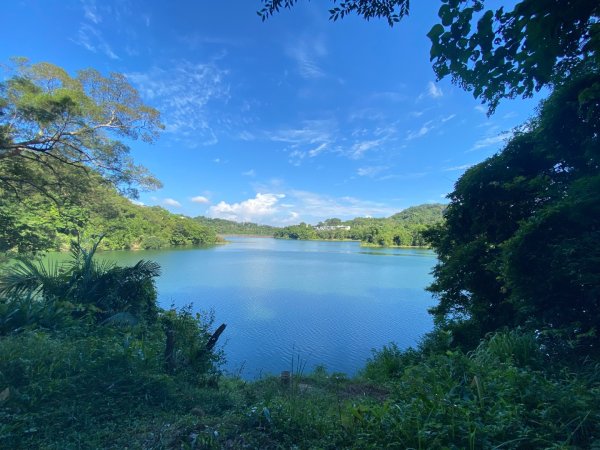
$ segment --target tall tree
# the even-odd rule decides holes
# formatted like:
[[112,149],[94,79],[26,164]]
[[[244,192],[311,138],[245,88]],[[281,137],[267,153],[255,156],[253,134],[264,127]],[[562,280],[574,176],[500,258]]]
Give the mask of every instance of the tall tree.
[[49,63],[30,64],[25,58],[18,58],[9,69],[8,78],[0,84],[0,187],[9,193],[21,193],[28,188],[46,192],[46,186],[38,182],[36,171],[41,170],[50,175],[55,186],[67,186],[65,193],[82,188],[73,178],[64,177],[61,168],[66,165],[86,170],[91,168],[100,173],[104,178],[130,196],[136,197],[138,187],[147,188],[159,187],[160,183],[144,168],[135,164],[129,156],[130,149],[123,140],[140,139],[146,142],[153,142],[162,128],[158,111],[144,104],[138,93],[127,81],[123,75],[114,73],[104,76],[94,69],[81,70],[74,76],[70,76],[64,69]]
[[476,344],[481,336],[504,327],[521,326],[558,334],[574,343],[585,346],[585,351],[600,352],[600,335],[597,328],[600,315],[600,277],[597,270],[600,253],[600,94],[583,100],[580,95],[600,83],[600,72],[592,71],[558,88],[541,107],[539,115],[513,137],[502,151],[468,170],[460,179],[449,197],[451,201],[445,213],[446,223],[429,233],[429,238],[440,258],[434,270],[435,281],[430,288],[441,301],[432,311],[439,325],[453,329],[458,342],[468,347]]

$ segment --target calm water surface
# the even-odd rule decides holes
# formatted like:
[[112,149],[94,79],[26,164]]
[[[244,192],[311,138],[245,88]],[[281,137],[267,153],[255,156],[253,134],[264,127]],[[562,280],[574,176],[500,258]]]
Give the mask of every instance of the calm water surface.
[[362,367],[373,349],[393,341],[403,348],[414,345],[420,336],[431,329],[433,323],[426,310],[435,302],[424,289],[431,281],[430,272],[436,260],[433,251],[413,249],[367,249],[354,242],[287,241],[267,238],[227,237],[231,244],[205,249],[190,249],[125,252],[103,252],[101,256],[118,261],[120,265],[133,264],[140,259],[152,259],[162,266],[162,275],[157,281],[160,305],[164,307],[192,304],[195,311],[214,310],[217,325],[223,322],[228,326],[220,341],[227,358],[226,370],[250,378],[291,369],[292,358],[305,363],[307,371],[317,365],[325,365],[329,371],[338,371],[353,374]]

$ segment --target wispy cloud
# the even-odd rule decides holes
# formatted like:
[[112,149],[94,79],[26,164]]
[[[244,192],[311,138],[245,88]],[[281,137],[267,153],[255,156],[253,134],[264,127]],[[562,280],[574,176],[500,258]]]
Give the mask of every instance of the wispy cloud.
[[73,41],[77,44],[94,53],[101,53],[112,59],[119,59],[119,56],[114,52],[101,33],[97,28],[87,23],[84,23],[80,25],[77,36],[77,38]]
[[372,149],[376,148],[381,145],[384,139],[377,139],[375,140],[367,140],[356,142],[352,145],[350,155],[351,159],[358,159],[362,157],[366,152]]
[[475,151],[484,148],[491,147],[495,146],[496,147],[504,143],[512,136],[512,132],[505,132],[498,135],[485,137],[476,141],[469,151]]
[[436,83],[429,81],[425,90],[425,91],[418,95],[417,99],[417,103],[418,102],[426,98],[436,99],[440,98],[444,96],[442,89]]
[[270,140],[296,145],[310,145],[328,143],[333,140],[333,134],[337,126],[334,120],[306,120],[301,122],[301,127],[282,128],[273,132],[267,132],[267,138]]
[[253,141],[257,138],[255,134],[251,132],[246,130],[243,130],[238,133],[237,138],[243,141],[250,142],[248,141]]
[[432,121],[428,121],[420,127],[418,129],[412,130],[407,133],[406,140],[410,141],[424,136],[430,132],[434,129],[434,126],[432,125]]
[[306,158],[313,158],[330,149],[330,145],[334,142],[337,128],[337,124],[334,120],[325,119],[321,120],[306,120],[301,122],[299,127],[286,127],[273,131],[268,131],[263,134],[269,141],[285,143],[288,153],[289,162],[294,165],[299,165]]
[[319,37],[315,37],[300,39],[288,45],[286,49],[286,54],[295,61],[299,74],[306,79],[323,78],[326,74],[320,65],[320,60],[328,54],[323,39]]
[[472,166],[474,164],[462,164],[464,165],[454,166],[443,169],[445,171],[460,171],[465,170]]
[[96,4],[95,0],[82,0],[82,5],[84,12],[84,17],[95,24],[99,24],[102,20],[102,17],[99,12]]
[[203,204],[207,204],[211,202],[210,201],[207,197],[203,196],[199,195],[201,196],[195,196],[190,199],[193,203]]
[[338,217],[344,219],[365,216],[390,216],[401,209],[383,203],[364,200],[349,196],[339,197],[335,197],[302,190],[292,190],[287,193],[289,198],[295,201],[295,210],[299,215],[302,220],[311,223],[315,223],[331,217]]
[[146,99],[160,110],[168,133],[173,133],[176,139],[184,142],[190,147],[215,144],[218,140],[217,133],[215,129],[215,115],[209,108],[213,103],[226,102],[230,97],[230,91],[226,79],[229,71],[220,68],[214,63],[192,63],[184,60],[175,62],[169,69],[154,67],[146,72],[128,73],[127,77],[136,85]]
[[357,173],[359,176],[368,177],[373,177],[388,169],[388,167],[386,166],[369,166],[365,167],[362,167],[358,168]]
[[442,89],[433,82],[429,80],[427,90],[427,94],[432,98],[439,98],[443,96],[444,95]]
[[256,176],[256,171],[253,169],[251,169],[241,173],[243,176],[254,177]]
[[213,46],[218,48],[229,47],[242,47],[247,45],[250,41],[250,39],[242,38],[235,38],[231,37],[210,35],[199,33],[192,33],[190,34],[182,35],[177,37],[178,41],[186,45],[191,50],[196,50],[200,47],[205,46]]

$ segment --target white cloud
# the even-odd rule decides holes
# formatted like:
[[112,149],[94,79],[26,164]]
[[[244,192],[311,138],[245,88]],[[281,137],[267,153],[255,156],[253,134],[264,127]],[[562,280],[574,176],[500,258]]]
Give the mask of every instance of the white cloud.
[[282,194],[264,193],[258,193],[254,198],[248,199],[238,203],[227,203],[222,201],[215,205],[210,207],[207,212],[209,216],[222,218],[230,220],[246,222],[251,221],[255,221],[267,218],[276,214],[278,210],[276,206],[280,199],[286,196]]
[[358,159],[362,157],[364,153],[374,148],[378,147],[382,143],[383,139],[378,139],[376,140],[367,140],[354,143],[351,150],[350,157],[354,159]]
[[445,171],[460,171],[465,170],[471,167],[474,164],[464,164],[462,165],[450,167],[443,169]]
[[78,32],[77,39],[74,40],[75,43],[94,53],[102,53],[111,59],[120,59],[118,55],[114,52],[99,30],[91,25],[87,24],[81,24]]
[[323,152],[327,148],[328,144],[327,142],[324,142],[322,143],[316,147],[308,151],[308,156],[310,157],[314,157]]
[[331,142],[333,139],[333,132],[337,127],[335,122],[331,120],[306,120],[301,123],[302,126],[297,128],[285,128],[272,132],[267,132],[267,138],[273,141],[288,143],[294,145],[313,145]]
[[334,197],[301,190],[290,190],[287,194],[295,202],[295,210],[299,215],[300,219],[309,223],[316,223],[327,218],[336,217],[347,219],[368,215],[375,216],[389,216],[399,211],[399,208],[391,207],[383,203],[363,200],[348,196],[342,197]]
[[456,117],[456,114],[450,114],[450,115],[441,119],[441,122],[444,123],[451,120]]
[[254,169],[250,169],[250,170],[243,172],[242,173],[243,176],[255,177],[256,175],[256,171]]
[[246,130],[242,130],[238,135],[237,137],[241,140],[244,141],[253,141],[257,138],[256,137],[253,133]]
[[[387,217],[397,212],[401,209],[384,203],[359,199],[349,196],[335,197],[302,190],[289,189],[274,193],[257,193],[255,197],[235,203],[221,202],[208,208],[207,215],[240,222],[248,221],[281,226],[295,223],[304,222],[315,224],[328,218],[337,217],[348,219],[356,217],[371,216]],[[281,203],[284,198],[290,202]]]
[[473,151],[489,147],[497,146],[504,143],[512,136],[512,132],[505,132],[495,136],[491,136],[480,139],[473,145],[469,151]]
[[419,138],[424,136],[430,132],[434,127],[431,124],[431,122],[428,122],[424,124],[417,130],[413,130],[408,132],[406,139],[407,140],[411,140]]
[[206,204],[210,203],[210,201],[207,197],[203,196],[195,196],[190,199],[193,203]]
[[483,114],[487,114],[488,109],[484,106],[482,105],[478,105],[474,107],[475,110]]
[[176,207],[178,208],[182,206],[181,203],[174,199],[170,198],[165,198],[164,200],[163,198],[162,204],[168,206]]
[[388,169],[388,167],[386,166],[367,166],[369,167],[364,167],[358,168],[357,173],[359,176],[372,177],[373,177]]
[[218,142],[217,132],[214,130],[220,117],[209,109],[211,105],[221,102],[227,102],[230,98],[230,91],[227,81],[228,71],[220,68],[214,62],[204,63],[192,63],[181,59],[170,65],[168,69],[159,68],[155,66],[146,72],[127,73],[128,78],[140,90],[142,97],[161,111],[163,121],[166,127],[165,131],[172,134],[177,140],[185,142],[188,146],[193,147],[200,145],[211,145]]
[[321,78],[326,75],[325,71],[319,66],[319,60],[328,54],[322,38],[305,38],[297,41],[287,46],[286,51],[287,55],[295,61],[299,74],[306,79],[312,79]]
[[443,96],[444,95],[442,89],[435,84],[434,82],[430,81],[428,83],[427,94],[432,98],[439,98]]
[[301,122],[300,127],[289,128],[284,128],[274,131],[266,132],[265,137],[269,140],[286,144],[290,163],[294,165],[299,165],[304,158],[313,158],[329,150],[330,145],[334,140],[334,136],[337,131],[337,124],[334,120],[322,119],[323,120],[316,119],[314,120],[305,120]]
[[98,9],[95,0],[82,0],[82,4],[84,12],[84,17],[89,20],[95,24],[101,23],[102,18],[98,11]]

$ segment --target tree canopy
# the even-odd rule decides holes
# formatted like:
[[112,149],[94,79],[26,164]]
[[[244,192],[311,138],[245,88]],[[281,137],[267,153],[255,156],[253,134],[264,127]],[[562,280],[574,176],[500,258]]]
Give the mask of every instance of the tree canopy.
[[514,136],[502,151],[468,170],[459,180],[449,197],[451,201],[445,213],[445,223],[429,233],[429,238],[440,258],[434,272],[435,280],[430,289],[441,301],[432,311],[438,324],[453,330],[458,343],[469,347],[477,344],[481,336],[504,327],[525,327],[551,334],[558,334],[584,352],[600,351],[597,323],[600,312],[600,280],[597,269],[600,249],[600,97],[582,99],[581,94],[600,83],[599,71],[593,71],[570,81],[558,89],[543,103],[538,116]]
[[[487,9],[485,0],[442,0],[438,13],[440,22],[432,27],[428,35],[432,43],[430,57],[438,80],[450,76],[454,82],[488,105],[490,114],[503,98],[528,97],[545,86],[559,84],[568,79],[590,60],[594,60],[598,63],[600,43],[600,3],[595,0],[553,0],[549,1],[521,0],[512,9],[502,6],[496,9]],[[392,26],[409,13],[409,0],[353,0],[343,1],[331,0],[334,6],[329,11],[331,20],[337,20],[354,13],[366,19],[383,18]],[[284,8],[292,8],[298,0],[262,0],[264,7],[257,12],[264,20]]]
[[[24,160],[21,166],[35,175],[37,183],[45,187],[45,193],[34,190],[19,198],[7,192],[0,184],[0,251],[34,252],[38,251],[68,249],[75,235],[87,238],[104,235],[99,249],[145,249],[177,246],[213,244],[220,241],[213,228],[189,218],[174,214],[158,206],[150,207],[137,205],[123,197],[96,172],[90,169],[87,177],[81,177],[80,170],[69,165],[62,165],[60,175],[63,179],[68,178],[70,184],[77,187],[76,192],[64,194],[64,189],[57,189],[52,183],[54,174],[35,165],[32,161]],[[51,198],[60,199],[60,203],[53,202]]]
[[128,154],[130,150],[124,141],[139,139],[145,142],[153,142],[162,128],[158,111],[144,104],[138,93],[121,74],[114,73],[104,76],[94,69],[81,70],[74,76],[69,75],[64,69],[46,62],[34,64],[23,58],[18,58],[8,70],[8,78],[0,84],[0,185],[9,192],[18,193],[25,189],[33,189],[46,193],[48,185],[38,182],[35,171],[40,168],[48,175],[44,180],[55,187],[68,186],[64,193],[72,192],[71,178],[64,176],[63,166],[77,167],[84,170],[93,169],[128,195],[136,197],[138,188],[154,188],[160,186],[159,181],[148,173],[146,169],[135,164]]

